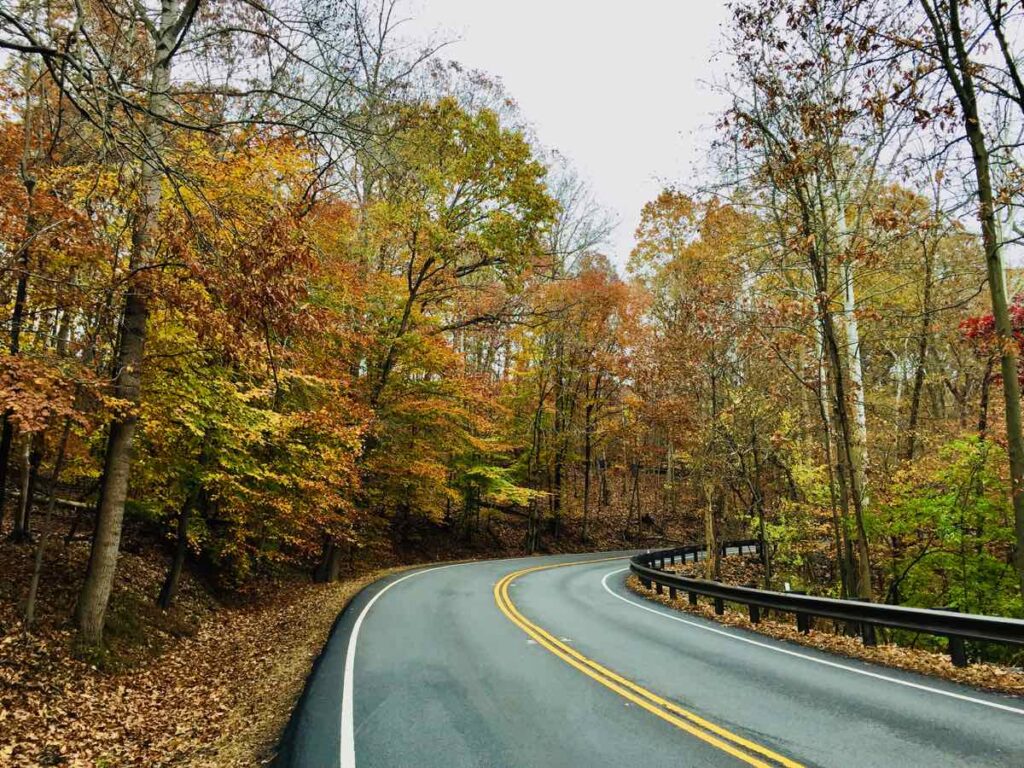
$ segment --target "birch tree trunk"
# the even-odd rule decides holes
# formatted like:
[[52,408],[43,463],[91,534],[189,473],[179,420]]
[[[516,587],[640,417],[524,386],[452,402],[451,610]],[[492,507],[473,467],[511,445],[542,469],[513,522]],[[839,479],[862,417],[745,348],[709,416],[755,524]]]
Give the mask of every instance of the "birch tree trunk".
[[[851,441],[853,465],[851,469],[857,476],[856,483],[860,490],[860,503],[863,511],[869,507],[869,488],[867,479],[868,443],[862,358],[855,288],[855,270],[852,258],[848,255],[843,261],[844,301],[843,316],[847,344],[846,351],[850,385],[853,404],[853,427]],[[844,197],[838,195],[837,227],[840,244],[846,244],[848,237]]]

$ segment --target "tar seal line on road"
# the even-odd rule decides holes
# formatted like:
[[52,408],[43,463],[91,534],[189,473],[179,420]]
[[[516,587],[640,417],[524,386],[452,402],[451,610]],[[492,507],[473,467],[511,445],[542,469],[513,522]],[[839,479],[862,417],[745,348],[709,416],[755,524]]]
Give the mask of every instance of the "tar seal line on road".
[[345,657],[340,728],[340,768],[355,768],[354,717],[354,705],[353,701],[354,689],[354,670],[356,647],[360,629],[367,614],[377,600],[392,587],[414,577],[456,566],[462,563],[456,563],[447,565],[420,570],[404,576],[388,584],[375,595],[364,607],[358,616],[351,631]]
[[534,572],[583,564],[591,564],[601,561],[591,560],[531,567],[510,573],[498,581],[494,588],[494,599],[505,616],[539,644],[559,658],[607,688],[665,721],[749,765],[761,768],[780,766],[787,768],[803,768],[800,764],[723,728],[667,700],[606,668],[563,643],[542,628],[528,620],[520,613],[508,594],[509,585],[518,578]]

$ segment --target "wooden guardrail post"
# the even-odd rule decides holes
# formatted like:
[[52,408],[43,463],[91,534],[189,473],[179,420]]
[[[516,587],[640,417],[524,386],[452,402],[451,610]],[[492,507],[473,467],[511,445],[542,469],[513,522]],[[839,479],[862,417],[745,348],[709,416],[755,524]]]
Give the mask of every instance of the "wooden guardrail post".
[[698,594],[692,591],[688,593],[689,604],[692,606],[698,606]]
[[[965,638],[950,634],[947,638],[948,644],[947,646],[951,661],[954,666],[960,668],[967,667],[969,663],[966,652]],[[941,610],[957,613],[961,612],[955,607],[945,607]]]
[[[798,611],[795,612],[798,631],[804,634],[808,634],[811,628],[813,617],[807,613]],[[790,590],[791,594],[805,595],[807,591],[803,590]]]
[[671,586],[669,588],[669,594],[670,600],[675,601],[677,598],[677,591],[675,587]]
[[[877,640],[875,626],[871,623],[866,621],[862,621],[858,623],[863,646],[868,647],[873,647],[877,646]],[[868,598],[849,598],[861,602],[871,602]]]
[[969,663],[966,652],[966,646],[963,638],[951,634],[948,638],[948,648],[951,660],[955,667],[967,667]]
[[[751,603],[747,603],[749,618],[752,624],[756,624],[760,623],[761,617],[761,611],[760,606]],[[757,585],[752,582],[748,582],[745,587],[749,588],[756,589]]]
[[877,646],[877,638],[874,625],[865,621],[860,624],[862,643],[865,647],[872,647]]

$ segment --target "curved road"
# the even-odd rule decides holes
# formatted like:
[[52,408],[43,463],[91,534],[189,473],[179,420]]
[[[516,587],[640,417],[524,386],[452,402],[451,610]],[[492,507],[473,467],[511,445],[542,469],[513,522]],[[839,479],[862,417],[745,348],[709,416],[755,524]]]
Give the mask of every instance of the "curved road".
[[668,766],[848,766],[855,768],[902,766],[1024,766],[1024,699],[983,693],[971,688],[826,654],[675,612],[636,596],[624,587],[626,557],[576,556],[465,563],[424,569],[384,579],[363,590],[343,613],[316,667],[284,740],[278,764],[306,768],[394,768]]

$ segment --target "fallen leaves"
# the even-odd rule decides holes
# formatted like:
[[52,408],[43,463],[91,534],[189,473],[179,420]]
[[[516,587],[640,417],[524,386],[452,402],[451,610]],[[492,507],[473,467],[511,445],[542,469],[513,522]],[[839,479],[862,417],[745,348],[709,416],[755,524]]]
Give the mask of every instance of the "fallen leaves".
[[[110,673],[71,654],[73,636],[63,621],[41,626],[35,634],[25,634],[16,618],[16,589],[0,593],[0,761],[5,766],[180,766],[230,768],[267,762],[311,667],[341,609],[361,587],[380,574],[358,579],[326,585],[287,581],[249,605],[227,608],[206,599],[193,581],[185,590],[182,612],[192,611],[190,634],[182,626],[176,636],[151,639],[152,627],[137,647],[154,651],[149,657],[142,649],[126,655],[127,667]],[[159,587],[160,570],[150,552],[147,558],[129,554],[122,557],[119,599],[144,596],[151,602]],[[47,608],[51,616],[62,601],[60,590],[49,592]]]

